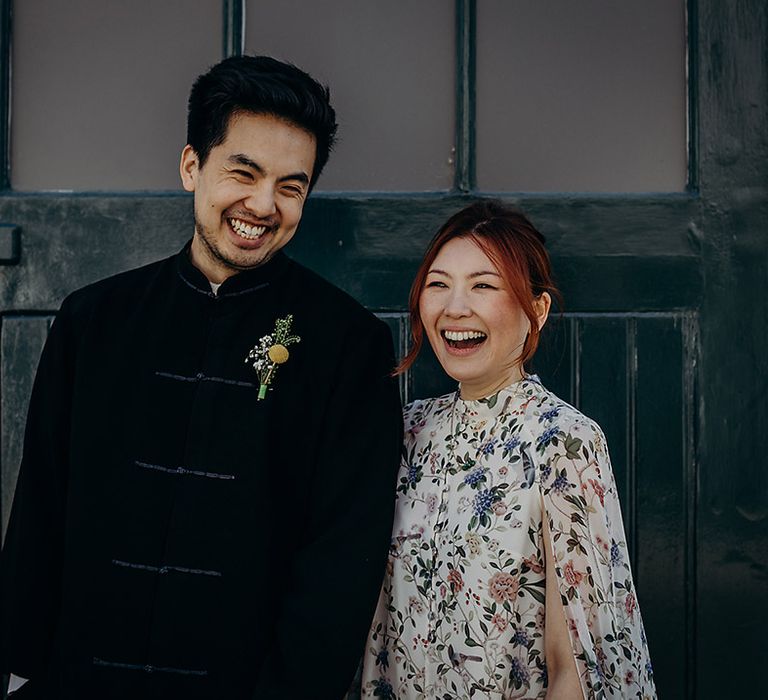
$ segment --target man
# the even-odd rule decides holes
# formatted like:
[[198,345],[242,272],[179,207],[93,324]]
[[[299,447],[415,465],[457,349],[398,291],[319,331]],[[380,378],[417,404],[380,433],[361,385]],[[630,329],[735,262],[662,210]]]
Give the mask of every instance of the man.
[[196,81],[189,99],[188,138],[180,166],[183,188],[194,193],[195,228],[192,240],[177,256],[98,282],[65,299],[43,352],[31,400],[22,463],[2,561],[2,670],[28,679],[14,698],[329,698],[340,700],[355,671],[379,589],[391,525],[392,496],[401,435],[400,402],[390,372],[394,363],[388,329],[349,297],[285,256],[282,249],[296,233],[306,198],[328,158],[337,125],[327,91],[301,70],[266,57],[238,57],[225,60]]

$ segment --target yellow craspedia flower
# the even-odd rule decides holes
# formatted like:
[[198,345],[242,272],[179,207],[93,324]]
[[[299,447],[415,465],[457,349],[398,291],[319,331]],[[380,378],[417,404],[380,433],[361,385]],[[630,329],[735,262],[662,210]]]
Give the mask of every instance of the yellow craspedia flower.
[[271,362],[279,365],[285,363],[289,357],[289,351],[283,344],[275,344],[270,347],[268,351],[268,356]]

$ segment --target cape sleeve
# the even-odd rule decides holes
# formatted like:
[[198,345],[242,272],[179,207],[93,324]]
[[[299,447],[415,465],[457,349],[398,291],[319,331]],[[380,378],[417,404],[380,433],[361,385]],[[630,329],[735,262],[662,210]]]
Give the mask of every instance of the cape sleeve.
[[44,674],[51,651],[58,617],[63,555],[63,538],[66,496],[72,375],[73,336],[68,305],[65,301],[50,330],[39,362],[29,406],[20,468],[10,518],[0,562],[0,669],[31,679]]
[[562,423],[557,430],[546,431],[539,439],[543,516],[547,518],[558,586],[564,608],[575,661],[585,699],[602,698],[656,698],[648,649],[633,582],[617,491],[603,434],[595,423],[582,417],[574,421]]
[[386,325],[377,321],[363,338],[350,338],[342,361],[338,365],[335,388],[326,408],[321,440],[317,450],[315,477],[311,486],[312,504],[306,518],[305,539],[294,556],[277,619],[275,646],[262,664],[253,697],[258,700],[290,700],[297,699],[340,700],[349,688],[362,655],[383,578],[390,538],[395,499],[395,482],[402,442],[402,413],[397,382],[389,375],[395,365],[391,337]]

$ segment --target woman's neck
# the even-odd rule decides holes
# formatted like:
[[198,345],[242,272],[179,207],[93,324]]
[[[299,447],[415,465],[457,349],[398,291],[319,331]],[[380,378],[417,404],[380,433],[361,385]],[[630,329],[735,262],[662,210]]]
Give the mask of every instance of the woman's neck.
[[491,396],[506,387],[521,380],[525,376],[519,366],[508,373],[491,382],[477,383],[473,383],[461,382],[459,386],[461,399],[470,401],[477,400]]

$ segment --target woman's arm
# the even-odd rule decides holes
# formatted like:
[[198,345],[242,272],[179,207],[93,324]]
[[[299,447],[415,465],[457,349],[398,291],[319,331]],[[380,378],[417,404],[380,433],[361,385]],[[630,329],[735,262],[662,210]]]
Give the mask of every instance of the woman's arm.
[[569,637],[565,615],[555,573],[555,564],[550,543],[549,527],[546,516],[543,520],[543,538],[546,562],[546,598],[544,639],[545,643],[545,659],[547,667],[548,683],[547,700],[584,700],[575,663],[572,644]]
[[[583,694],[589,700],[596,698],[656,697],[647,645],[634,588],[616,486],[602,432],[595,423],[576,414],[560,416],[557,434],[550,443],[540,446],[544,558],[546,562],[546,597],[545,646],[550,684],[549,698],[582,698],[582,694],[559,690],[560,676],[564,674],[560,641],[570,646],[568,668],[575,663]],[[554,621],[555,631],[549,632]]]

